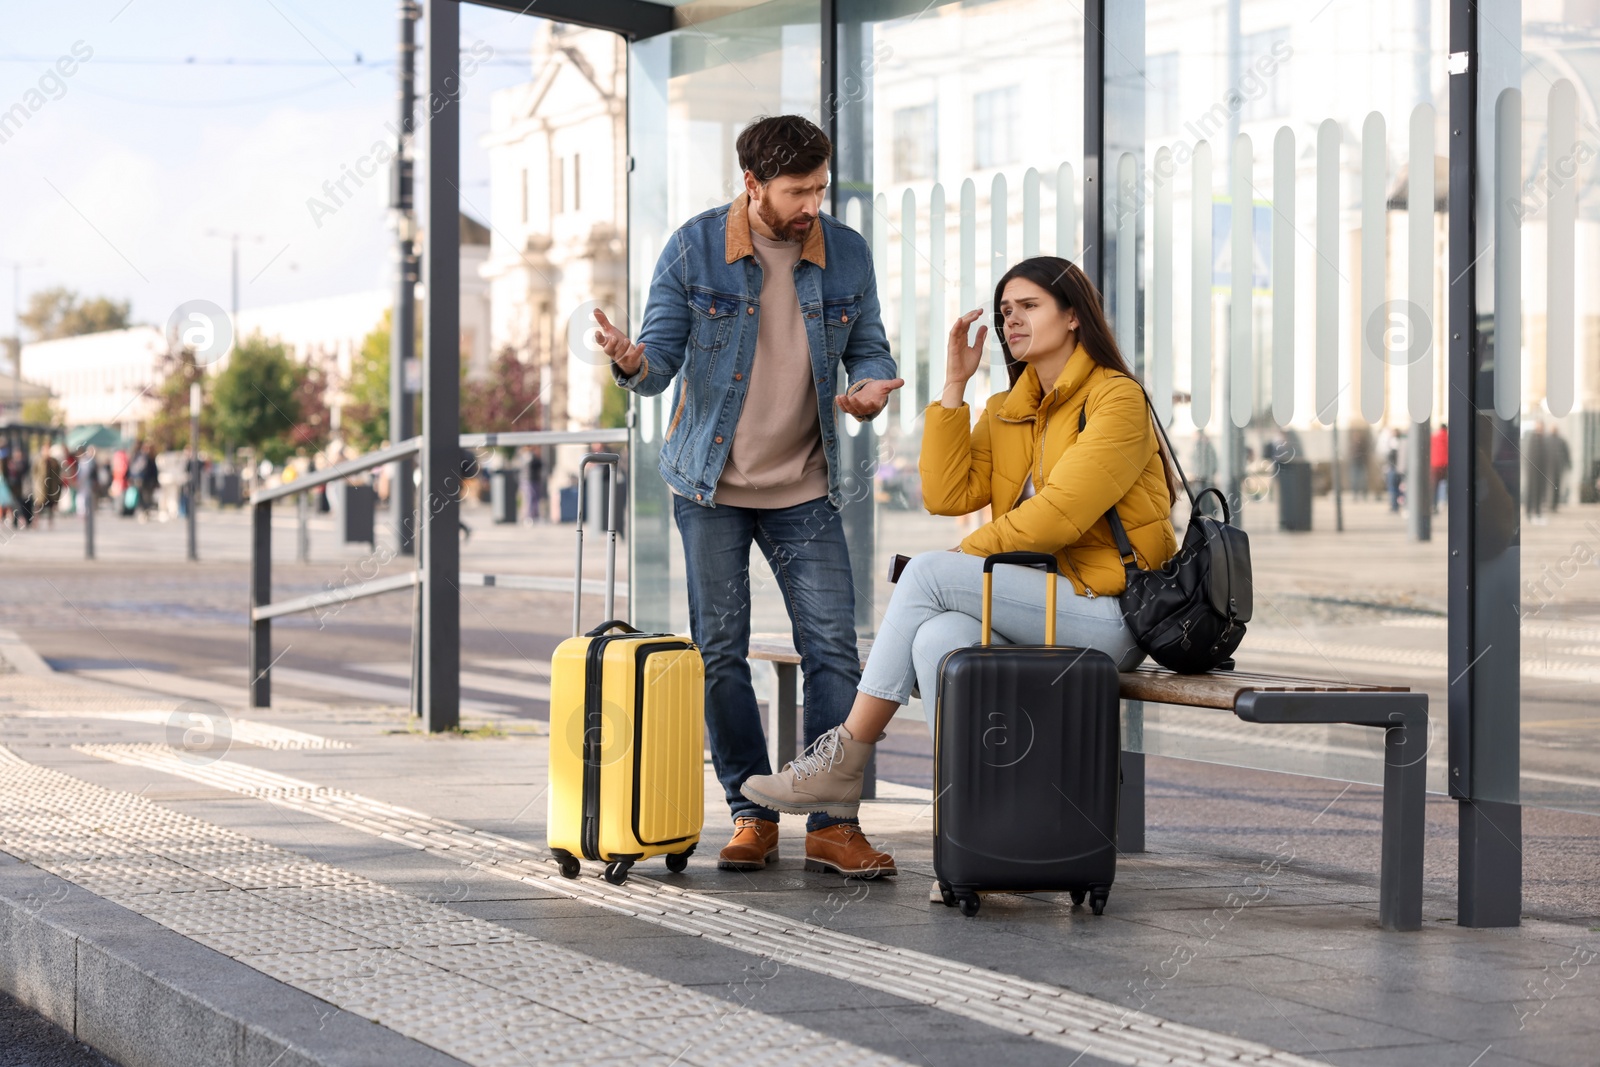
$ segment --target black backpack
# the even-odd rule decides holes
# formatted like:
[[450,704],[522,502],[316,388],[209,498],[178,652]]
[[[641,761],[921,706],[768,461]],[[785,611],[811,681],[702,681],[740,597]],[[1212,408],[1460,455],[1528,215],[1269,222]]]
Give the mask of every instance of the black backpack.
[[[1155,662],[1175,672],[1195,674],[1232,666],[1232,657],[1243,638],[1252,613],[1252,575],[1247,534],[1231,523],[1231,513],[1223,493],[1211,486],[1194,495],[1146,393],[1145,398],[1157,430],[1168,450],[1192,507],[1183,542],[1172,559],[1156,570],[1142,570],[1114,505],[1105,515],[1126,571],[1127,586],[1120,598],[1125,622],[1139,647]],[[1204,514],[1199,506],[1207,495],[1215,496],[1221,512],[1220,519]],[[1086,423],[1086,410],[1080,413],[1080,434]]]

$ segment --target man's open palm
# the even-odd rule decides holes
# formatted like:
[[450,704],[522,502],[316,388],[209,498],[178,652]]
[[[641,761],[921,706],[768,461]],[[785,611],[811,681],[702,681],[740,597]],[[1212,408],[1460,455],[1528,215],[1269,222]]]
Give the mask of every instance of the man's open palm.
[[905,384],[903,379],[897,378],[890,380],[873,380],[868,382],[854,392],[847,395],[836,398],[836,404],[843,411],[862,421],[870,420],[880,413],[886,405],[890,394]]
[[628,338],[610,322],[600,308],[595,308],[593,314],[599,326],[595,336],[598,344],[617,368],[625,375],[631,377],[637,373],[643,360],[644,344],[631,344]]

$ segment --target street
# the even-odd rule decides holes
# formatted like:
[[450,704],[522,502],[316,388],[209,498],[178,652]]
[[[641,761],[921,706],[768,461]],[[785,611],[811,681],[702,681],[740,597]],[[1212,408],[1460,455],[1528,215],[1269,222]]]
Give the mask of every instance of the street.
[[[56,668],[91,678],[235,706],[244,702],[247,586],[246,513],[208,510],[201,514],[201,563],[184,563],[182,524],[97,518],[98,560],[83,562],[80,520],[64,516],[53,529],[11,530],[0,550],[7,623]],[[1444,791],[1447,714],[1445,517],[1435,516],[1433,541],[1415,544],[1381,501],[1345,501],[1345,531],[1333,531],[1332,500],[1319,497],[1312,533],[1279,533],[1270,500],[1251,506],[1243,521],[1252,538],[1256,610],[1238,659],[1240,669],[1411,686],[1431,697],[1430,790]],[[463,508],[472,535],[462,543],[462,572],[545,576],[550,592],[466,585],[461,589],[463,721],[543,720],[550,654],[570,630],[572,525],[496,525],[483,505]],[[1592,695],[1600,681],[1600,574],[1592,563],[1523,605],[1523,802],[1600,813],[1600,756],[1593,744],[1599,723]],[[274,621],[273,702],[286,708],[301,700],[351,705],[408,703],[412,594],[403,590]],[[1151,707],[1143,715],[1143,746],[1149,753],[1377,783],[1382,773],[1379,739],[1359,727],[1274,727],[1243,724],[1190,709]],[[334,515],[309,519],[310,563],[296,563],[295,509],[279,508],[274,518],[274,599],[286,599],[402,572],[407,564],[384,548],[388,533],[379,514],[379,547],[340,543]],[[879,612],[893,591],[885,576],[889,554],[946,549],[957,537],[954,520],[879,508],[881,556],[873,576]],[[1524,526],[1523,564],[1531,576],[1600,538],[1587,507],[1560,512],[1549,525]],[[771,574],[757,554],[751,569],[755,631],[786,631],[787,621]],[[905,772],[923,780],[921,707],[915,702],[904,712]],[[604,574],[604,538],[590,533],[584,567],[591,584]],[[673,573],[673,624],[687,628],[681,574]],[[584,619],[599,622],[602,601],[588,596]],[[618,576],[626,593],[627,543],[619,547]],[[757,664],[758,689],[768,696],[771,671]]]

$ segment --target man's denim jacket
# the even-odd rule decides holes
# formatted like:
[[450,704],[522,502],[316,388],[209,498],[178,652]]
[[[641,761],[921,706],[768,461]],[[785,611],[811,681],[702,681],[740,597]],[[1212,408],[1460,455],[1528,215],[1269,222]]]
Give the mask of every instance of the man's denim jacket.
[[[748,217],[748,196],[692,218],[669,238],[655,270],[637,342],[644,344],[644,362],[631,378],[612,367],[617,384],[644,397],[660,394],[676,379],[676,393],[658,465],[669,487],[689,500],[711,507],[743,408],[758,335],[762,270],[754,255]],[[871,380],[895,378],[896,369],[883,328],[870,249],[863,236],[824,213],[810,229],[794,272],[795,287],[805,324],[828,471],[829,503],[839,509],[843,500],[835,401],[839,364],[843,362],[851,391]]]

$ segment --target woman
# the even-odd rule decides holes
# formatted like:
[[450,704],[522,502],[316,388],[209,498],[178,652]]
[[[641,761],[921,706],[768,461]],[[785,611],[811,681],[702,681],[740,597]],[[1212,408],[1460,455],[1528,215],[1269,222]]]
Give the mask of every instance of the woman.
[[[990,505],[994,515],[950,552],[921,554],[907,565],[886,611],[847,720],[778,774],[752,777],[741,788],[746,797],[781,812],[856,816],[866,761],[893,715],[917,683],[926,700],[936,694],[938,665],[945,653],[980,640],[982,558],[999,552],[1025,550],[1054,553],[1074,595],[1058,598],[1057,643],[1102,649],[1125,671],[1144,658],[1123,622],[1118,596],[1126,585],[1124,568],[1104,515],[1115,505],[1141,568],[1160,567],[1177,551],[1169,513],[1181,484],[1159,441],[1143,392],[1115,345],[1094,286],[1076,265],[1056,257],[1036,257],[1017,264],[998,282],[995,319],[1012,388],[991,398],[974,428],[962,396],[967,382],[980,368],[987,326],[968,344],[968,330],[983,312],[962,315],[950,332],[944,394],[926,410],[920,465],[924,503],[932,514],[960,516]],[[1000,643],[1043,644],[1046,576],[1039,570],[1001,566],[993,574],[992,638]]]

